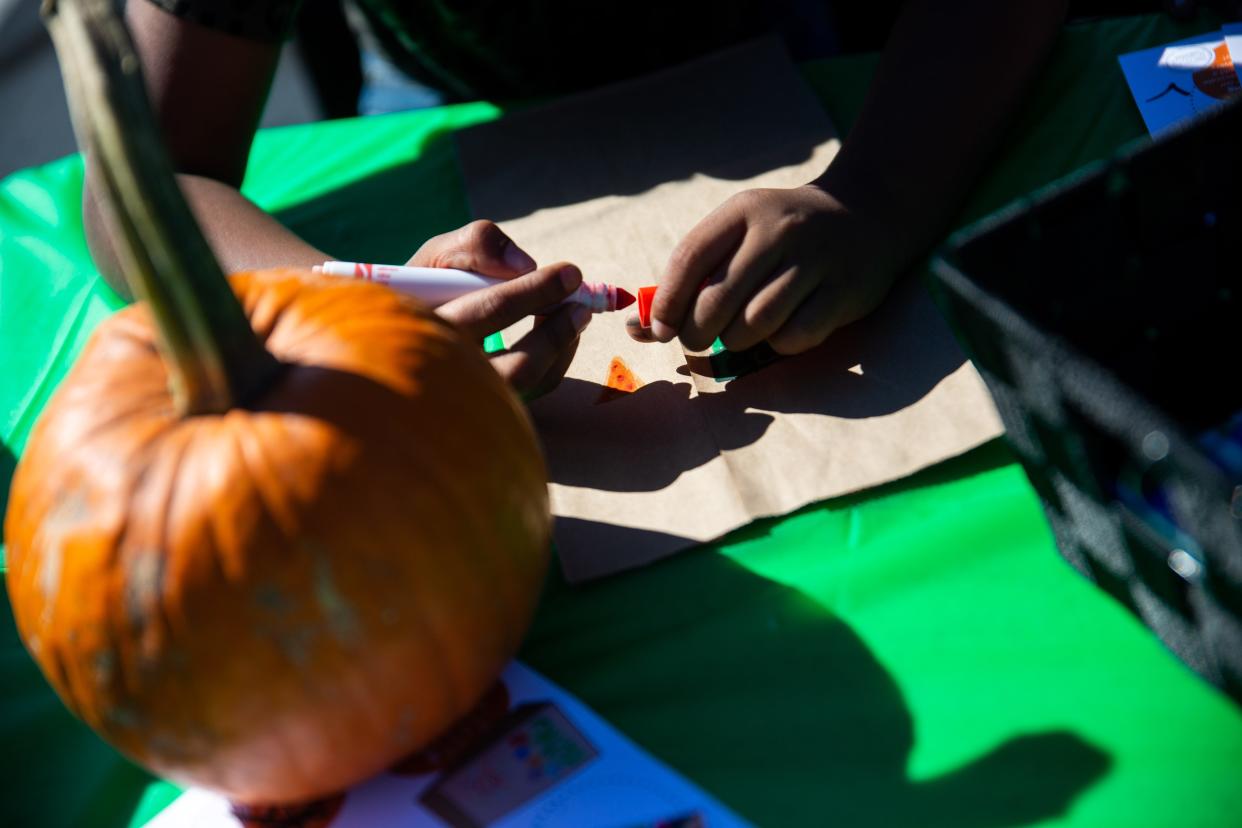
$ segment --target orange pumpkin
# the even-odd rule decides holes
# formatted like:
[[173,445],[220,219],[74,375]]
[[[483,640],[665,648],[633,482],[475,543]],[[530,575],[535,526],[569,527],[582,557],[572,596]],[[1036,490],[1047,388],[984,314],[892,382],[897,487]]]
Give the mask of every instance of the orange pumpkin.
[[[544,465],[526,412],[474,346],[436,316],[385,288],[285,269],[236,275],[230,290],[200,238],[171,235],[162,217],[134,216],[152,202],[189,215],[167,181],[138,177],[136,190],[110,171],[134,283],[147,300],[102,323],[36,425],[13,480],[5,530],[10,601],[25,644],[67,706],[124,753],[163,776],[219,790],[241,804],[297,803],[340,791],[429,743],[477,703],[515,652],[532,615],[546,566],[550,522]],[[104,167],[141,167],[141,157],[101,154]],[[75,109],[80,128],[99,119]],[[111,16],[106,2],[93,13]]]

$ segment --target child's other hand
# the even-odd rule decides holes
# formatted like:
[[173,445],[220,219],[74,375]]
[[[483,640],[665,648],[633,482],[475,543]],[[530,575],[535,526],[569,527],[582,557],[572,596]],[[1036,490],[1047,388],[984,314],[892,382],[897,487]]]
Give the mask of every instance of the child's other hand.
[[864,316],[879,305],[895,279],[904,260],[896,233],[887,225],[852,211],[816,184],[790,189],[753,189],[733,196],[694,227],[673,251],[653,301],[651,329],[642,329],[636,316],[627,321],[627,330],[634,339],[668,341],[678,336],[687,350],[705,350],[718,335],[726,347],[737,352],[766,340],[778,353],[793,354],[812,348],[837,329]]
[[[485,337],[561,302],[582,282],[582,273],[573,264],[559,263],[540,268],[491,221],[477,221],[456,230],[428,240],[408,262],[410,266],[458,268],[509,281],[484,290],[476,291],[439,307],[436,312],[462,330],[470,338],[481,343]],[[592,318],[585,306],[568,305],[545,317],[536,317],[536,327],[509,349],[488,355],[492,365],[519,395],[527,400],[548,392],[558,384],[575,355],[579,335]]]

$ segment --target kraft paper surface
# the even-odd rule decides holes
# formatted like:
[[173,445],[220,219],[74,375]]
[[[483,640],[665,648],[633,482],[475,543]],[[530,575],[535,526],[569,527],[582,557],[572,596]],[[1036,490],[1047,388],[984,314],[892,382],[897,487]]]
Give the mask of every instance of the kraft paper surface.
[[[1003,431],[985,388],[920,285],[907,279],[872,316],[833,335],[821,347],[726,382],[703,374],[705,359],[687,355],[678,343],[635,343],[625,332],[626,311],[597,315],[582,336],[577,355],[559,388],[530,405],[548,457],[557,546],[567,578],[575,582],[637,566],[712,539],[756,519],[892,481],[973,448]],[[654,75],[515,114],[457,134],[458,148],[473,214],[496,222],[540,263],[568,260],[582,267],[586,280],[612,282],[631,291],[656,281],[673,247],[700,219],[734,193],[757,187],[792,187],[821,174],[840,146],[834,127],[777,42],[763,39]],[[607,389],[609,377],[623,374],[641,384],[632,392]],[[530,327],[529,321],[504,333],[511,344]]]

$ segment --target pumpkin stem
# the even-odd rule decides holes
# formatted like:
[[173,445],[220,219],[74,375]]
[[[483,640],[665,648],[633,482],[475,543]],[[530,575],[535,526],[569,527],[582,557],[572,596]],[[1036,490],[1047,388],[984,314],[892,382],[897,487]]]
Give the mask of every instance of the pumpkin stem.
[[138,58],[126,27],[113,8],[113,0],[44,0],[42,12],[58,55],[78,141],[104,184],[99,203],[109,218],[118,259],[135,295],[146,301],[153,316],[176,407],[184,416],[223,412],[266,386],[280,364],[259,342],[178,187],[146,95]]

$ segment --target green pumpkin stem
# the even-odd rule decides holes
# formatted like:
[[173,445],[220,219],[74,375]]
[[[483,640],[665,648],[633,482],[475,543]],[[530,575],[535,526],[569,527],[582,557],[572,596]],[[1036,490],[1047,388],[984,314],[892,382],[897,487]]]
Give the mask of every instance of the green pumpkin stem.
[[45,0],[42,11],[59,59],[78,140],[103,190],[96,197],[109,220],[118,260],[135,295],[147,303],[155,321],[175,403],[184,416],[223,412],[267,386],[279,365],[258,340],[179,189],[146,94],[139,61],[128,32],[110,0]]

